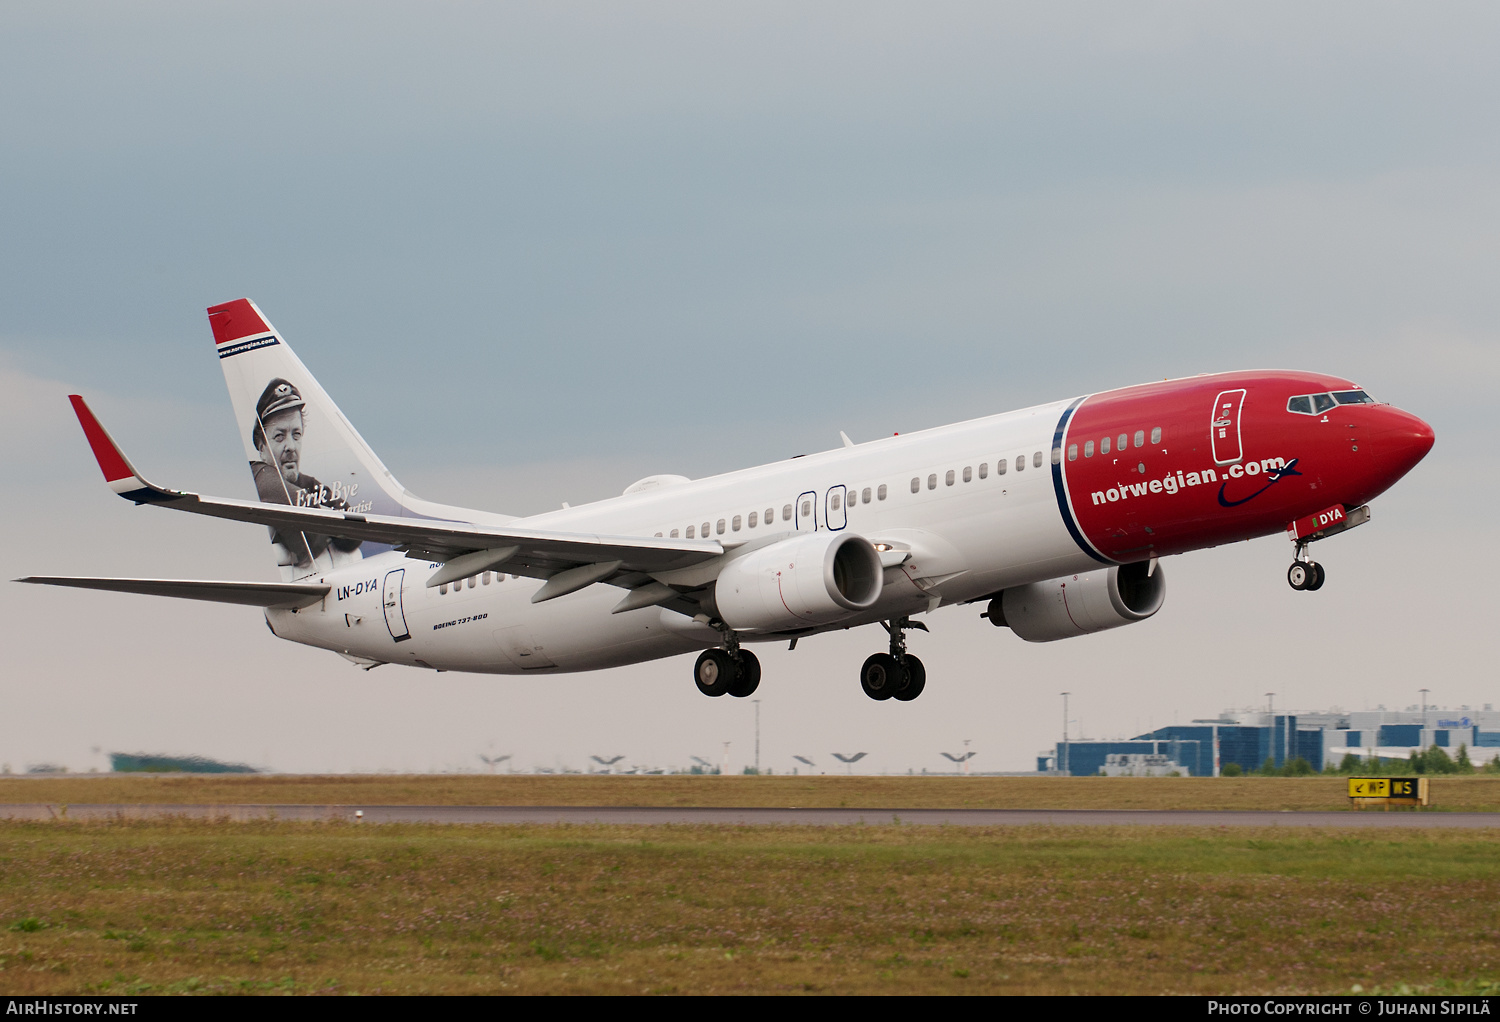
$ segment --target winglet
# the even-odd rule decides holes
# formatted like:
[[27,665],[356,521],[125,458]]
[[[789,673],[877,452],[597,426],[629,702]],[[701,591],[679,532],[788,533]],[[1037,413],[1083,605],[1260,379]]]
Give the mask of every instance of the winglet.
[[175,499],[184,495],[150,484],[136,471],[80,395],[68,395],[92,450],[109,486],[118,494],[137,503],[154,502]]

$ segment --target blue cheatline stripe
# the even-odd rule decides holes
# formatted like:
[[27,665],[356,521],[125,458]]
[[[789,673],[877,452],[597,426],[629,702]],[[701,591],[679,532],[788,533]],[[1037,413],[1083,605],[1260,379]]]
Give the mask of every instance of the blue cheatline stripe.
[[1072,415],[1086,398],[1078,398],[1062,414],[1056,428],[1052,448],[1056,455],[1052,468],[1052,473],[1056,497],[1061,517],[1074,541],[1084,553],[1102,564],[1113,564],[1114,562],[1100,555],[1084,538],[1068,505],[1063,479],[1064,454],[1062,444],[1066,426]]
[[277,336],[272,335],[249,340],[238,341],[220,348],[217,355],[221,360],[225,358],[249,351],[278,344]]

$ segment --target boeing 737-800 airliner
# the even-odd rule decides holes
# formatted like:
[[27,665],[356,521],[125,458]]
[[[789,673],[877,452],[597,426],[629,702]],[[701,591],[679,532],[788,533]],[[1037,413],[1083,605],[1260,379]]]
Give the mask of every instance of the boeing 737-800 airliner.
[[157,486],[135,469],[79,396],[71,400],[109,486],[131,501],[266,526],[282,572],[276,583],[118,578],[31,577],[23,581],[261,606],[275,636],[335,651],[364,668],[387,664],[506,674],[584,671],[697,652],[694,681],[707,696],[749,696],[760,683],[760,662],[747,646],[878,622],[889,645],[864,661],[859,681],[871,699],[913,700],[925,686],[925,668],[906,648],[905,631],[926,626],[912,618],[947,605],[985,603],[988,620],[1029,641],[1051,641],[1139,622],[1158,612],[1166,590],[1159,557],[1286,531],[1295,548],[1287,579],[1295,590],[1317,590],[1326,577],[1307,546],[1369,520],[1368,502],[1406,474],[1432,448],[1434,433],[1422,419],[1373,399],[1349,380],[1305,372],[1265,371],[1208,375],[1118,389],[878,440],[699,480],[667,475],[644,478],[614,498],[523,519],[422,501],[399,484],[252,302],[242,298],[207,310],[258,500],[214,498]]

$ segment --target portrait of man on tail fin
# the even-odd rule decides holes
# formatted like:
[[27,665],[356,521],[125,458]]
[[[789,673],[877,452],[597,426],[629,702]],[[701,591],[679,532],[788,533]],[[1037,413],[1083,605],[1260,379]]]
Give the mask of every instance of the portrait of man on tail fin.
[[[338,491],[302,471],[302,454],[305,429],[305,402],[295,384],[277,377],[268,383],[256,404],[251,438],[260,458],[250,463],[259,499],[263,502],[342,510],[350,505]],[[330,568],[362,558],[360,541],[272,528],[272,538],[281,566],[301,569]]]

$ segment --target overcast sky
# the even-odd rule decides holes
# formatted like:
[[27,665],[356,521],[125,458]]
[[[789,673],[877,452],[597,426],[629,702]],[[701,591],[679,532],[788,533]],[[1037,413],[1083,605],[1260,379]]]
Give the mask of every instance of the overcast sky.
[[[609,496],[647,473],[708,474],[859,440],[1162,377],[1272,365],[1341,374],[1433,423],[1439,439],[1429,459],[1375,505],[1372,524],[1317,549],[1330,581],[1317,595],[1286,587],[1290,545],[1277,537],[1167,560],[1167,606],[1150,622],[1095,636],[1033,647],[977,618],[980,607],[941,609],[911,644],[928,665],[928,691],[913,705],[874,704],[859,693],[856,670],[885,637],[870,628],[763,651],[761,766],[788,771],[795,753],[835,768],[830,752],[868,751],[862,769],[938,769],[970,739],[978,770],[1028,770],[1062,730],[1061,690],[1072,690],[1073,731],[1111,737],[1265,701],[1304,711],[1415,703],[1498,705],[1495,585],[1500,304],[1500,10],[1491,4],[883,4],[6,3],[0,10],[0,418],[7,532],[0,572],[274,579],[263,530],[126,505],[103,486],[64,395],[85,393],[143,470],[168,485],[241,498],[252,493],[203,308],[241,295],[255,299],[406,486],[428,498],[524,514]],[[255,610],[1,584],[0,763],[104,766],[95,750],[191,752],[295,771],[474,769],[478,754],[512,754],[518,767],[583,767],[593,753],[661,766],[753,758],[753,706],[695,692],[689,657],[581,676],[510,678],[351,667],[333,654],[276,641]]]

